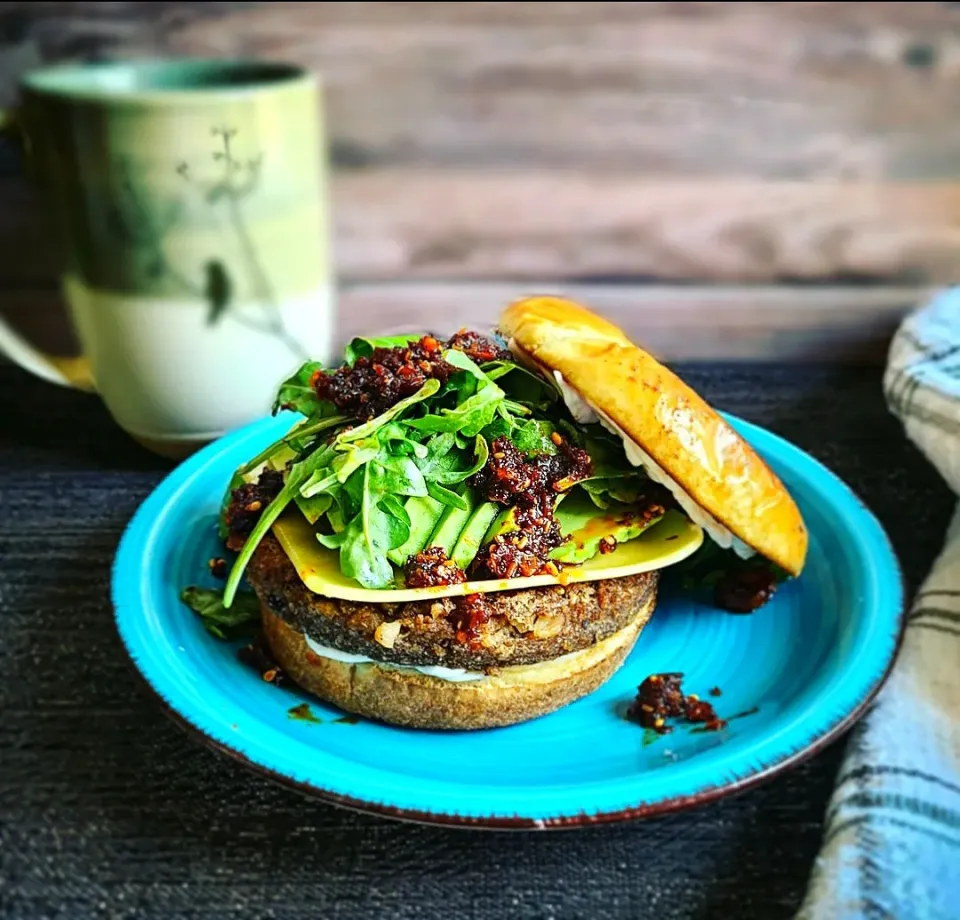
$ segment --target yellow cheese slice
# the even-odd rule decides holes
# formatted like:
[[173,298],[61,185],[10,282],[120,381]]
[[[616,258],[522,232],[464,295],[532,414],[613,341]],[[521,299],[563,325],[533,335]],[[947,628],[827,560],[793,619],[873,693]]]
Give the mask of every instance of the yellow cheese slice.
[[339,552],[321,547],[311,526],[297,509],[289,509],[274,523],[273,532],[292,561],[307,588],[318,595],[350,601],[373,603],[404,603],[443,597],[511,590],[623,577],[663,568],[686,559],[701,546],[704,538],[702,529],[680,513],[671,510],[655,525],[636,538],[618,545],[612,553],[598,555],[581,565],[565,567],[558,576],[542,575],[501,580],[484,580],[427,588],[367,589],[342,574],[339,567]]

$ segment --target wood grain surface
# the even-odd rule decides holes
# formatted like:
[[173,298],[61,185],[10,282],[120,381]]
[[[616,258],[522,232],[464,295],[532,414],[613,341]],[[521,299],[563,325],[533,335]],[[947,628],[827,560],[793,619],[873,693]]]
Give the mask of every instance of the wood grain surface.
[[[333,184],[336,265],[340,281],[415,279],[535,279],[750,283],[811,282],[932,283],[953,280],[960,265],[960,184],[758,182],[749,180],[683,180],[604,173],[597,175],[547,170],[503,171],[438,171],[396,168],[337,172]],[[57,259],[51,243],[52,231],[38,194],[17,177],[0,181],[0,279],[6,287],[27,288],[47,285],[56,277]]]
[[[454,281],[357,283],[344,285],[338,295],[335,338],[338,348],[354,335],[387,334],[427,330],[448,334],[464,326],[480,329],[493,328],[500,310],[515,297],[536,293],[552,293],[573,297],[603,313],[649,350],[666,361],[722,359],[757,362],[824,363],[849,366],[880,365],[885,361],[889,340],[899,320],[929,292],[923,287],[890,285],[881,287],[691,286],[563,283],[544,279],[523,283]],[[75,354],[77,347],[56,291],[6,291],[0,299],[0,313],[35,343],[56,354]]]
[[[187,55],[271,57],[302,63],[323,77],[324,114],[333,178],[336,266],[342,284],[478,281],[508,288],[549,279],[558,284],[850,284],[922,286],[953,282],[960,264],[960,5],[951,3],[734,2],[408,3],[124,3],[4,2],[0,4],[0,102],[14,100],[18,74],[44,62]],[[0,289],[42,293],[56,284],[58,260],[38,198],[9,153],[0,156]],[[885,306],[869,327],[888,322]]]
[[952,3],[827,2],[757,3],[526,2],[146,3],[20,3],[2,3],[2,37],[10,47],[32,48],[44,59],[141,56],[158,54],[274,57],[303,63],[324,75],[334,150],[343,165],[514,166],[593,168],[703,176],[730,175],[769,178],[931,179],[955,177],[960,159],[960,14]]

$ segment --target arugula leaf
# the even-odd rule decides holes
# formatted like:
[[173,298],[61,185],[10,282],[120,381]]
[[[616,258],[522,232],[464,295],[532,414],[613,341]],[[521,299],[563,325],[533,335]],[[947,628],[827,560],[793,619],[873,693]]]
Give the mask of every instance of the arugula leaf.
[[542,419],[517,419],[505,410],[498,413],[491,423],[483,429],[483,434],[491,443],[498,437],[504,436],[509,438],[523,454],[529,457],[541,453],[554,454],[558,451],[551,439],[551,435],[556,429],[552,422]]
[[363,493],[360,512],[348,525],[340,549],[340,565],[343,573],[368,588],[380,588],[387,587],[394,583],[394,571],[386,556],[387,551],[403,544],[409,536],[409,518],[405,521],[391,514],[382,507],[382,482],[378,482],[374,463],[364,466]]
[[531,415],[533,410],[524,404],[511,400],[505,399],[502,404],[504,410],[514,415],[527,416]]
[[446,488],[435,482],[427,482],[427,491],[429,496],[444,505],[462,510],[467,510],[469,505],[465,497],[456,492]]
[[337,481],[342,485],[357,470],[381,454],[380,440],[374,436],[338,445],[344,452],[337,455],[332,464]]
[[[386,587],[394,582],[394,572],[386,556],[387,552],[408,542],[411,524],[409,515],[399,496],[423,496],[427,494],[427,486],[419,469],[409,456],[390,454],[386,448],[381,448],[380,453],[363,467],[359,512],[352,518],[344,531],[334,536],[318,538],[323,546],[340,549],[340,565],[344,574],[357,580],[366,587]],[[351,479],[359,478],[362,473],[358,469]]]
[[474,462],[464,469],[450,469],[439,472],[434,481],[441,484],[454,484],[459,483],[478,472],[486,464],[489,454],[488,444],[482,435],[477,435],[474,448]]
[[284,447],[294,448],[305,440],[322,432],[346,423],[349,419],[344,415],[317,418],[295,428],[282,438],[267,447],[240,469],[240,474],[246,474],[268,460]]
[[574,446],[583,447],[585,439],[584,434],[579,428],[566,418],[561,418],[557,420],[557,428]]
[[356,427],[340,432],[337,437],[336,442],[338,446],[349,441],[365,438],[407,409],[436,394],[441,386],[438,380],[431,378],[424,382],[423,386],[415,393],[400,401],[380,415]]
[[498,380],[509,398],[535,409],[545,410],[560,400],[560,394],[552,382],[520,364],[502,360],[482,364],[482,369],[489,380]]
[[294,497],[295,502],[307,521],[312,524],[316,524],[332,505],[333,499],[331,495],[327,494],[322,494],[311,497],[305,497],[297,493]]
[[260,620],[259,599],[251,592],[244,592],[237,595],[234,605],[229,609],[224,605],[223,592],[217,589],[210,589],[197,586],[187,586],[180,592],[180,600],[199,616],[205,628],[215,637],[222,640],[235,639],[253,634]]
[[456,455],[453,453],[457,445],[457,435],[452,432],[443,432],[435,435],[428,440],[425,445],[427,453],[425,457],[415,457],[415,462],[426,480],[435,481],[441,473],[454,468],[456,464]]
[[339,505],[344,526],[358,513],[363,499],[364,483],[364,472],[361,468],[355,472],[348,478],[338,496]]
[[597,507],[604,509],[613,504],[634,504],[649,489],[650,481],[642,469],[619,472],[614,471],[609,475],[597,475],[579,482],[579,486],[584,490]]
[[344,520],[339,505],[330,508],[327,514],[327,520],[333,532],[339,534],[343,532],[345,528]]
[[379,478],[379,483],[386,494],[394,496],[398,495],[420,497],[427,495],[427,486],[423,474],[411,457],[400,455],[390,455],[382,451],[375,464],[380,467]]
[[315,470],[329,461],[330,449],[322,448],[303,459],[291,465],[287,473],[285,484],[279,493],[263,511],[255,526],[247,538],[232,568],[224,589],[223,602],[225,607],[230,608],[233,602],[245,568],[260,542],[286,507]]
[[317,372],[323,372],[323,365],[319,362],[306,362],[298,370],[280,385],[272,409],[272,414],[276,415],[283,409],[295,411],[305,416],[310,416],[321,409],[321,402],[317,397],[315,390],[311,382]]
[[336,444],[333,452],[332,461],[329,465],[315,471],[301,487],[299,494],[308,499],[321,493],[337,491],[353,473],[381,454],[381,444],[375,436],[342,445],[342,452],[336,452]]
[[468,373],[471,376],[484,383],[492,383],[492,381],[484,371],[468,356],[463,352],[457,349],[448,349],[442,353],[443,360],[450,365]]
[[[408,529],[408,538],[409,536],[409,529],[411,522],[409,513],[404,505],[396,495],[387,493],[380,501],[381,508],[387,513],[401,521]],[[406,538],[401,542],[406,542]]]
[[438,413],[407,421],[408,426],[424,432],[458,432],[467,437],[474,437],[492,421],[498,406],[504,397],[504,392],[495,384],[489,383],[478,388],[474,394],[454,408],[443,408]]
[[486,464],[489,454],[487,439],[482,435],[477,435],[472,444],[472,450],[468,456],[463,449],[472,442],[460,437],[459,433],[443,432],[432,436],[426,443],[428,457],[414,460],[423,478],[429,483],[445,485],[460,483],[477,472]]
[[317,540],[326,548],[333,550],[340,549],[347,535],[345,530],[329,534],[317,534]]
[[376,338],[356,337],[346,346],[344,353],[345,363],[353,367],[358,357],[369,357],[376,347],[391,348],[418,341],[422,338],[423,334],[412,334]]
[[550,437],[556,429],[550,422],[544,420],[530,419],[525,421],[515,424],[510,436],[517,448],[528,456],[544,453],[552,455],[556,454],[557,448]]
[[504,361],[495,361],[484,365],[483,370],[489,380],[496,381],[514,369],[517,365]]
[[402,449],[408,450],[419,459],[425,459],[428,455],[429,451],[426,445],[409,437],[410,431],[399,421],[390,421],[378,430],[378,437],[382,443],[393,442],[398,442]]

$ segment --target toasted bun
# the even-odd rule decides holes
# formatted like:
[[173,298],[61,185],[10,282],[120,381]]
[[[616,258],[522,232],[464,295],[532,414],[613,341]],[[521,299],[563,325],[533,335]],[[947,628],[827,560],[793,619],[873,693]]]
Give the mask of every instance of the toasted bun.
[[467,682],[450,682],[415,671],[371,663],[345,663],[318,656],[309,649],[302,635],[262,604],[261,611],[264,636],[277,663],[292,680],[309,693],[348,712],[400,726],[436,730],[467,730],[506,726],[548,714],[596,690],[614,674],[628,655],[656,605],[651,595],[629,625],[588,649],[535,665],[504,668],[485,678]]
[[[778,478],[748,444],[690,387],[629,339],[623,331],[573,301],[557,297],[542,296],[522,299],[511,304],[502,314],[499,326],[520,358],[532,361],[542,370],[560,373],[568,386],[622,430],[683,492],[673,491],[682,505],[690,500],[739,540],[795,576],[804,567],[808,543],[807,531],[798,508]],[[716,538],[717,528],[705,527]]]

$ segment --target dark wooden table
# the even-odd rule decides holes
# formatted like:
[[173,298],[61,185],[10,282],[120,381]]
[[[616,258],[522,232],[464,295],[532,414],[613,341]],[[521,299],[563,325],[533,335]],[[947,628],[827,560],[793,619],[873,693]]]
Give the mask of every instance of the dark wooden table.
[[[215,920],[230,917],[536,918],[693,917],[781,918],[791,916],[803,896],[843,746],[841,741],[788,774],[747,793],[685,813],[646,822],[573,831],[495,833],[408,825],[333,808],[278,787],[192,742],[167,720],[136,678],[115,634],[109,595],[110,566],[120,533],[138,505],[171,467],[142,450],[115,428],[97,399],[47,386],[0,365],[0,882],[0,916],[7,920],[99,917]],[[879,515],[892,537],[913,588],[938,550],[952,503],[947,489],[886,413],[877,370],[713,364],[680,366],[679,370],[718,406],[765,425],[806,448],[847,480]]]

